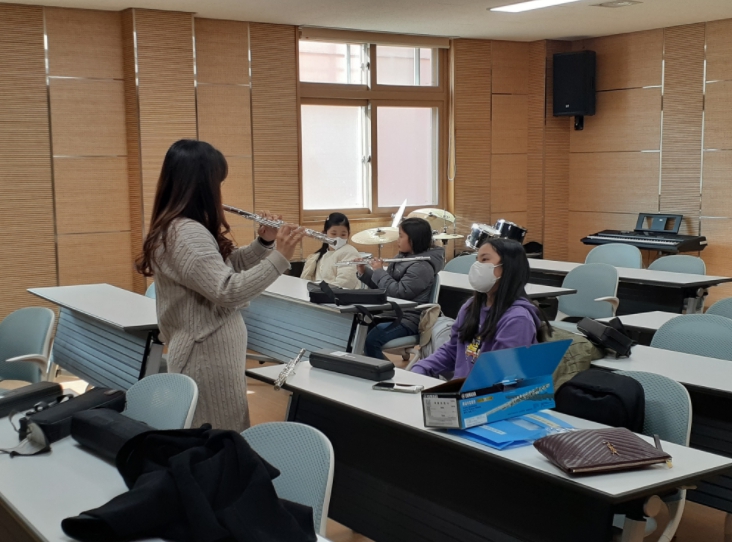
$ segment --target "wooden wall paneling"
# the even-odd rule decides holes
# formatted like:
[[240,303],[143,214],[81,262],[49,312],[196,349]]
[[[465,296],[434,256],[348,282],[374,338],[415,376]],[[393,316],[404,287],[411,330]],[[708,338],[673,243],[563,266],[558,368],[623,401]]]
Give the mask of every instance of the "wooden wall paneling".
[[492,66],[492,94],[529,94],[529,60],[530,44],[525,42],[499,41],[491,41],[492,48],[491,52]]
[[491,156],[491,177],[490,181],[491,191],[491,211],[492,215],[503,212],[512,211],[526,212],[527,206],[527,177],[528,159],[526,154],[503,154]]
[[705,24],[693,24],[665,29],[663,119],[660,211],[685,215],[683,234],[697,234],[699,230],[698,220],[701,204],[701,168],[703,111]]
[[660,150],[661,124],[661,88],[649,88],[644,89],[617,90],[597,93],[597,112],[595,116],[585,118],[584,130],[580,131],[572,130],[570,134],[570,152],[602,152],[623,151]]
[[527,153],[528,147],[528,100],[526,95],[494,95],[492,97],[492,133],[491,138],[493,154],[514,154]]
[[529,44],[528,67],[528,95],[527,99],[528,115],[527,160],[527,176],[526,185],[527,219],[524,225],[528,230],[526,240],[544,243],[544,173],[545,151],[546,81],[547,41],[537,41]]
[[198,83],[221,84],[246,84],[250,83],[249,72],[249,34],[248,23],[244,22],[199,18],[195,18],[196,57],[197,77]]
[[707,151],[704,153],[703,168],[702,205],[702,216],[709,217],[725,217],[732,218],[732,173],[732,151]]
[[732,150],[732,81],[706,83],[705,96],[704,137],[704,149],[719,149]]
[[53,142],[53,151],[55,156],[123,156],[127,154],[127,147],[125,130],[124,86],[122,81],[109,80],[50,78],[51,121]]
[[706,77],[707,81],[732,80],[732,19],[725,19],[727,20],[714,21],[706,23]]
[[0,255],[0,320],[14,310],[27,306],[44,304],[37,298],[27,293],[26,288],[58,285],[55,240],[48,99],[45,64],[43,10],[41,6],[28,6],[0,4],[0,124]]
[[621,213],[587,212],[569,211],[569,246],[568,255],[569,261],[578,262],[584,262],[586,255],[594,246],[585,245],[579,240],[584,237],[604,229],[632,230],[636,223],[637,217],[637,213]]
[[[255,209],[253,189],[252,170],[252,158],[241,156],[227,156],[227,160],[229,168],[229,173],[226,180],[222,186],[222,197],[224,202],[248,211],[256,212],[264,209]],[[241,221],[252,224],[254,222],[235,215],[229,214],[227,218],[231,221],[235,218],[237,222]],[[275,210],[269,210],[275,213]]]
[[454,95],[455,153],[457,170],[454,183],[455,214],[459,233],[468,234],[472,223],[490,223],[491,120],[491,45],[490,41],[458,39],[453,42],[455,83]]
[[597,73],[596,87],[598,91],[660,86],[662,82],[662,67],[664,40],[663,28],[645,31],[589,39],[581,41],[578,48],[596,51]]
[[252,142],[254,161],[254,171],[255,203],[257,208],[268,209],[282,215],[286,221],[300,222],[299,118],[297,90],[298,86],[297,71],[297,27],[291,26],[254,23],[250,25],[252,89]]
[[[700,233],[708,239],[708,247],[699,255],[705,260],[707,273],[711,275],[732,276],[732,218],[724,218],[718,219],[702,217]],[[727,297],[732,297],[732,285],[725,284],[709,289],[709,295],[705,305],[709,306],[717,300]]]
[[57,231],[58,235],[84,233],[126,231],[130,231],[130,204],[126,157],[55,157],[54,162],[54,176]]
[[121,12],[44,7],[48,45],[49,75],[54,76],[111,79],[123,79],[123,58],[121,45],[122,37]]
[[133,289],[133,283],[132,262],[130,258],[131,248],[131,239],[130,232],[111,232],[107,233],[90,233],[58,236],[59,262],[59,282],[61,286],[104,282],[126,289]]
[[660,153],[619,152],[617,153],[570,153],[569,195],[569,211],[575,211],[629,213],[634,212],[658,212]]
[[544,257],[548,259],[568,260],[568,231],[569,173],[570,119],[552,116],[553,90],[553,54],[570,51],[571,46],[568,42],[548,41],[546,48],[546,120],[544,142]]
[[197,99],[198,133],[199,139],[210,143],[221,151],[226,157],[233,156],[252,156],[251,127],[250,90],[247,86],[227,85],[212,85],[202,84],[197,86]]

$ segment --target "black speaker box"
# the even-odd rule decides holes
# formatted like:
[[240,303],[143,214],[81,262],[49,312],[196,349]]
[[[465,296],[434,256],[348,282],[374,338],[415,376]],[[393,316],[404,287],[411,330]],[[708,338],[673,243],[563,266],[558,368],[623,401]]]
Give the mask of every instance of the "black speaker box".
[[553,54],[553,116],[582,116],[595,114],[595,83],[596,55],[594,51],[584,51]]

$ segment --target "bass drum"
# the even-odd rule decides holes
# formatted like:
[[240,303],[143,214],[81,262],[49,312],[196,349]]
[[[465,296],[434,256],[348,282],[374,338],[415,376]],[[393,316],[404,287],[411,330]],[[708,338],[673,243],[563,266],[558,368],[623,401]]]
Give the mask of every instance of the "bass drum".
[[495,223],[494,229],[499,232],[500,237],[514,240],[522,244],[528,230],[512,222],[501,219]]
[[476,251],[485,239],[500,237],[500,232],[496,229],[485,224],[472,224],[471,232],[466,239],[466,246]]

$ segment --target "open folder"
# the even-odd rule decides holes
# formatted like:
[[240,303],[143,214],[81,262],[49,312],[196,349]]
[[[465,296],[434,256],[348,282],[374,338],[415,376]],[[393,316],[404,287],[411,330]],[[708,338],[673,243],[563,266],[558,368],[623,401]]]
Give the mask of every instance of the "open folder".
[[574,429],[571,425],[550,414],[546,411],[539,412],[525,415],[463,430],[451,430],[450,432],[468,440],[500,450],[529,445],[534,441],[551,434],[564,432]]

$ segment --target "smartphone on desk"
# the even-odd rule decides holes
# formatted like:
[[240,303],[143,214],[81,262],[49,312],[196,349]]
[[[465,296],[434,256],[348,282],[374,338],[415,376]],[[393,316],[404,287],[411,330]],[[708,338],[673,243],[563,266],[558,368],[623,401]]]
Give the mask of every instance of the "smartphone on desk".
[[389,391],[405,393],[410,393],[414,394],[418,393],[424,389],[424,386],[420,385],[415,385],[403,384],[391,382],[378,382],[371,387],[375,390],[385,391]]

